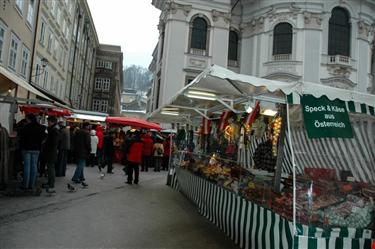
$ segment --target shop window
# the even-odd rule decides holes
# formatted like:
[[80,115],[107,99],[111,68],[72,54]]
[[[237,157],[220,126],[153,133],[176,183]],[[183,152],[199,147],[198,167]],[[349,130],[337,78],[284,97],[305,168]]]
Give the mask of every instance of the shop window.
[[237,32],[236,32],[232,30],[229,33],[229,39],[228,56],[228,60],[234,61],[238,61],[238,50],[239,40]]
[[341,55],[345,56],[350,57],[350,43],[351,29],[350,18],[348,12],[344,9],[339,7],[335,7],[332,11],[331,17],[329,21],[329,27],[328,50],[328,55]]
[[194,19],[192,23],[191,34],[190,48],[193,49],[206,50],[207,48],[207,41],[208,27],[207,23],[205,19],[201,17],[198,17]]
[[280,23],[275,26],[274,30],[273,41],[273,55],[290,54],[292,54],[293,30],[292,26],[288,23]]

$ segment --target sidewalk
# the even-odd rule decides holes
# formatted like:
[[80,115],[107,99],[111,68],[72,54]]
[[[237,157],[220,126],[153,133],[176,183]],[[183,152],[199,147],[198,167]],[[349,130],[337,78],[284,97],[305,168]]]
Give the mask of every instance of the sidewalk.
[[[88,196],[95,195],[102,192],[111,191],[115,189],[126,187],[125,181],[126,179],[125,175],[122,169],[124,167],[118,164],[114,165],[114,174],[107,174],[102,178],[100,173],[97,167],[92,168],[90,167],[86,167],[84,172],[87,184],[90,185],[86,188],[82,188],[80,184],[72,185],[76,187],[77,191],[72,193],[67,190],[67,183],[72,183],[70,178],[74,175],[75,165],[73,164],[68,165],[65,177],[56,177],[55,189],[57,193],[50,197],[43,188],[40,196],[27,195],[17,196],[7,196],[6,192],[0,192],[0,223],[4,220],[21,213],[39,209],[39,208],[72,201]],[[144,181],[148,181],[157,178],[167,173],[164,172],[153,172],[152,170],[148,172],[140,172],[140,185]],[[39,185],[48,181],[44,176],[37,179]],[[16,187],[13,183],[10,188],[14,188]],[[105,174],[106,168],[101,171]]]

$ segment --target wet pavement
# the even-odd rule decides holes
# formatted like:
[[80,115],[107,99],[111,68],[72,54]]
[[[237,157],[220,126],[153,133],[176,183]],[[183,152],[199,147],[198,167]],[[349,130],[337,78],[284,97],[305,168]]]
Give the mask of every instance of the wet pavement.
[[[229,238],[215,226],[198,214],[196,207],[180,194],[166,185],[166,172],[141,172],[139,185],[126,185],[121,165],[116,166],[114,170],[115,174],[109,174],[101,178],[97,168],[85,168],[85,175],[89,188],[83,188],[77,185],[77,192],[70,193],[66,186],[73,174],[74,166],[68,167],[66,178],[57,178],[56,185],[56,195],[50,197],[44,192],[39,196],[23,196],[11,197],[0,194],[0,248],[130,248],[221,248],[237,248]],[[39,181],[44,182],[45,178]]]

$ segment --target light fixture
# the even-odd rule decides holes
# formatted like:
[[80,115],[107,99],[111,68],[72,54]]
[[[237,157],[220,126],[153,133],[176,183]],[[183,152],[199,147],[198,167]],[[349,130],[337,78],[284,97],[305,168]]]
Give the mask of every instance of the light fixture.
[[185,94],[186,97],[198,99],[207,100],[215,101],[216,99],[216,97],[205,96],[201,95],[187,94]]
[[270,109],[263,109],[265,110],[261,111],[261,114],[267,116],[275,116],[277,113],[277,111]]
[[46,58],[42,58],[41,61],[42,67],[45,68],[48,64],[48,60]]
[[9,95],[12,91],[12,88],[10,87],[9,86],[8,93]]
[[161,114],[166,115],[178,116],[180,114],[178,112],[172,111],[161,111]]
[[246,110],[244,110],[248,113],[251,113],[253,110],[253,106],[252,108],[249,104],[247,107],[246,105]]
[[212,97],[216,97],[216,94],[214,93],[202,91],[193,90],[189,90],[187,94],[192,95],[197,95],[201,96],[200,95]]

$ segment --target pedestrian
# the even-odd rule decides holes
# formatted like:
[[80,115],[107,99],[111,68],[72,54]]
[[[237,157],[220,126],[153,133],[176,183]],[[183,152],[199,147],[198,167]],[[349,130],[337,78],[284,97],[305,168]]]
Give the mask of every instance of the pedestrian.
[[98,141],[98,137],[96,136],[96,132],[95,130],[91,130],[90,132],[91,148],[90,159],[90,163],[91,167],[94,167],[95,165],[97,149]]
[[60,137],[60,132],[59,128],[57,124],[57,120],[55,116],[50,116],[47,118],[48,124],[48,133],[47,138],[44,145],[44,156],[45,162],[47,166],[48,182],[47,184],[43,184],[42,187],[48,188],[46,190],[47,193],[55,193],[54,186],[55,188],[55,165],[57,161],[58,157],[58,148]]
[[160,172],[161,164],[162,164],[162,160],[164,153],[164,147],[162,142],[164,142],[159,138],[157,138],[156,142],[153,147],[154,155],[154,162],[155,166],[154,171],[156,172]]
[[65,177],[67,164],[68,157],[68,153],[70,149],[70,131],[69,127],[65,126],[64,122],[60,121],[59,123],[58,121],[58,126],[60,127],[61,137],[58,149],[58,160],[56,164],[56,177]]
[[35,115],[30,113],[26,115],[26,124],[20,131],[20,143],[21,151],[23,158],[23,178],[22,189],[32,189],[35,187],[37,179],[38,161],[42,143],[46,136],[45,127],[39,124],[36,119]]
[[143,143],[140,137],[140,135],[139,131],[136,131],[131,139],[129,152],[127,155],[127,161],[128,175],[126,183],[128,184],[132,184],[133,180],[133,170],[134,172],[134,184],[138,184],[139,180],[139,165],[140,165],[142,161],[142,157]]
[[113,174],[113,161],[115,150],[114,143],[115,133],[114,131],[110,131],[104,136],[103,143],[103,161],[101,165],[99,165],[99,169],[101,172],[101,169],[106,167],[107,165],[107,173],[112,174]]
[[98,165],[100,165],[102,164],[103,156],[103,129],[101,125],[98,125],[96,128],[96,134],[98,138],[97,151],[97,161]]
[[74,136],[74,141],[75,157],[77,164],[74,174],[72,178],[72,181],[77,184],[81,183],[83,187],[87,187],[88,186],[85,181],[84,174],[84,169],[86,165],[86,161],[89,157],[91,150],[91,141],[89,131],[90,127],[89,123],[86,122],[82,124],[82,129],[77,130]]
[[162,168],[163,170],[167,170],[169,165],[169,161],[172,148],[171,143],[171,135],[167,137],[163,144],[164,149],[162,163]]
[[151,137],[151,134],[147,133],[146,133],[142,139],[143,143],[142,158],[142,166],[141,171],[145,171],[148,172],[148,168],[151,167],[152,162],[152,158],[153,148],[154,143]]

